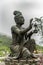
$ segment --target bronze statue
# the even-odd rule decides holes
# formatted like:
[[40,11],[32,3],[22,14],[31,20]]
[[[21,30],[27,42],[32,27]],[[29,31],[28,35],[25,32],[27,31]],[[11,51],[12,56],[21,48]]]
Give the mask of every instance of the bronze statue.
[[[14,18],[16,25],[15,25],[11,27],[12,39],[12,43],[10,48],[11,50],[11,56],[14,56],[16,58],[14,59],[22,58],[27,59],[25,58],[36,57],[28,50],[30,49],[26,47],[26,44],[30,44],[31,36],[34,32],[35,34],[35,29],[34,31],[30,31],[32,28],[32,27],[31,23],[33,19],[30,20],[30,24],[26,29],[21,26],[23,25],[25,20],[21,12],[17,11],[13,11],[15,12],[13,14],[16,16]],[[29,31],[31,32],[27,33]],[[35,43],[35,42],[34,41],[34,43]]]

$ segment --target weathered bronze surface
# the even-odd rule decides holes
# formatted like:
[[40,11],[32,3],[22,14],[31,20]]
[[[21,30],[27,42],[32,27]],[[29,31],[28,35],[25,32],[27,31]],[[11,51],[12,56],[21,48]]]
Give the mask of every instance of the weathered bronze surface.
[[[33,19],[33,18],[30,20],[30,25],[27,28],[24,28],[22,26],[24,23],[25,20],[22,14],[20,11],[14,11],[13,15],[14,14],[14,19],[16,24],[17,24],[11,27],[11,33],[12,33],[12,43],[10,47],[11,53],[10,56],[12,56],[13,57],[14,55],[15,59],[19,59],[19,58],[26,59],[26,58],[32,58],[33,57],[35,58],[35,56],[32,54],[35,48],[36,49],[35,45],[36,46],[36,44],[34,39],[31,39],[31,37],[33,33],[37,33],[37,30],[30,31],[32,29],[32,24],[31,23]],[[35,25],[36,28],[36,25]],[[30,31],[30,32],[29,31]],[[29,33],[28,33],[29,32]]]

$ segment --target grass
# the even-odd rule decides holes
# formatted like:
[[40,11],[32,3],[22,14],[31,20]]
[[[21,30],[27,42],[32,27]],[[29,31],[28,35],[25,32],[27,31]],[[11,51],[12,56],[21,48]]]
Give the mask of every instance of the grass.
[[0,57],[3,56],[4,56],[10,53],[10,48],[7,46],[1,46],[0,49]]
[[37,50],[42,52],[43,54],[43,46],[36,45]]
[[1,35],[0,33],[0,56],[4,56],[8,53],[10,53],[10,48],[9,47],[12,42],[11,38],[5,35]]

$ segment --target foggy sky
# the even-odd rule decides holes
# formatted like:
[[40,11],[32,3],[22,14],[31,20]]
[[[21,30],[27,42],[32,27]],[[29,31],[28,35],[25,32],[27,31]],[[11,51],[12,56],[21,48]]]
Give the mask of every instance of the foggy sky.
[[[15,22],[13,16],[14,18],[13,13],[15,10],[21,11],[25,19],[25,24],[24,25],[26,28],[29,24],[29,21],[30,19],[35,17],[39,17],[43,16],[43,0],[0,0],[0,33],[3,33],[7,35],[11,36],[11,30],[10,30],[12,25],[15,25]],[[36,36],[35,38],[38,38],[38,41],[40,39],[39,35],[38,37]]]

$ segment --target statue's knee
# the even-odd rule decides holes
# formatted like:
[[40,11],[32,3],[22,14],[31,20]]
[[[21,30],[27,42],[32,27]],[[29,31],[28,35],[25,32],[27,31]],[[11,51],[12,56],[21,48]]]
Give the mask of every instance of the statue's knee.
[[31,42],[35,43],[35,40],[34,39],[30,39]]

